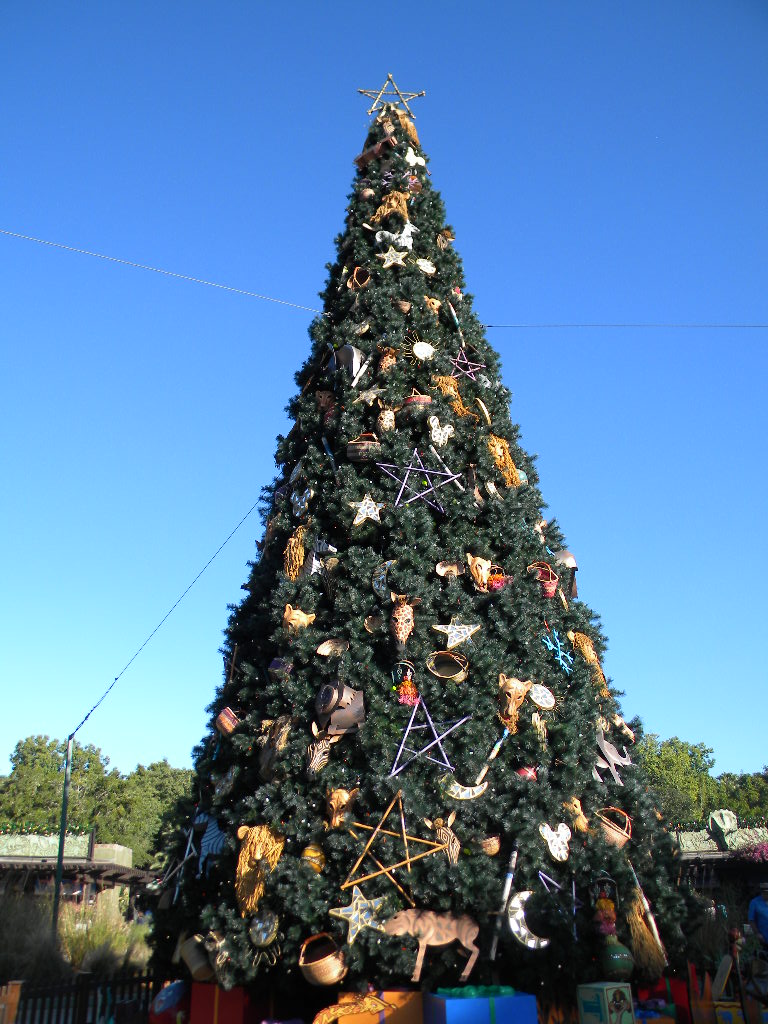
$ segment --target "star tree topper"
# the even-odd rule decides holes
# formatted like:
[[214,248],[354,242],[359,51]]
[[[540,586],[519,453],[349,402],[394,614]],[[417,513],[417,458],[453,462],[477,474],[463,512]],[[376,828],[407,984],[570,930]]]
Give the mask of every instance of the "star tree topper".
[[[383,108],[387,103],[386,97],[397,97],[400,101],[405,109],[412,118],[416,117],[414,116],[409,106],[408,102],[426,95],[425,91],[415,93],[401,92],[390,73],[387,77],[382,87],[378,91],[370,90],[358,89],[359,93],[374,101],[372,105],[367,112],[369,116],[378,109]],[[389,84],[392,86],[392,91],[386,91]]]
[[353,945],[358,934],[362,929],[367,928],[382,931],[384,926],[377,920],[377,915],[384,900],[384,896],[370,900],[366,899],[356,884],[352,891],[352,902],[348,907],[333,908],[328,911],[330,915],[346,920],[348,927],[347,944]]

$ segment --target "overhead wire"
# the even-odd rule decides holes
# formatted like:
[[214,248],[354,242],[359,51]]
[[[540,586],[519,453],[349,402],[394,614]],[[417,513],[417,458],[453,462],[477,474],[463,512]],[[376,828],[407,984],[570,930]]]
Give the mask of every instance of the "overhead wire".
[[[107,261],[222,290],[326,316],[323,310],[256,292],[116,257],[0,228],[0,235],[35,242],[39,244],[101,259]],[[600,323],[584,322],[563,322],[559,323],[527,323],[481,324],[484,329],[670,329],[768,329],[768,323],[727,323],[705,322],[698,323],[656,322]]]
[[257,507],[259,503],[257,500],[220,545],[198,573],[131,657],[122,669],[114,678],[99,699],[87,713],[70,735],[75,735],[105,699],[128,669],[168,619],[195,584]]

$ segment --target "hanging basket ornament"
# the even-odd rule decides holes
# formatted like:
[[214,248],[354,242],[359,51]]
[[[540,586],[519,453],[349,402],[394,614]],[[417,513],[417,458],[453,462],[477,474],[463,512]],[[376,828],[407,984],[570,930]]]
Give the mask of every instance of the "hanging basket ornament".
[[594,811],[594,816],[600,823],[605,839],[609,844],[621,849],[630,841],[632,833],[632,824],[631,819],[627,813],[619,808],[608,806]]
[[348,278],[346,283],[348,289],[355,291],[359,291],[367,288],[371,281],[371,275],[367,268],[356,266],[351,274]]
[[328,933],[318,933],[305,940],[300,949],[298,965],[303,976],[310,984],[318,986],[326,986],[335,985],[344,978],[348,971],[343,952],[338,947],[332,936]]
[[373,432],[368,432],[360,435],[347,443],[346,450],[348,460],[357,463],[370,461],[380,456],[381,450],[381,444],[377,436]]
[[441,680],[459,683],[467,679],[469,660],[463,655],[455,651],[434,651],[427,657],[426,664],[429,672]]
[[540,583],[541,587],[542,596],[548,599],[552,598],[556,595],[559,578],[549,564],[545,562],[534,562],[526,568],[529,573],[535,573],[537,581]]

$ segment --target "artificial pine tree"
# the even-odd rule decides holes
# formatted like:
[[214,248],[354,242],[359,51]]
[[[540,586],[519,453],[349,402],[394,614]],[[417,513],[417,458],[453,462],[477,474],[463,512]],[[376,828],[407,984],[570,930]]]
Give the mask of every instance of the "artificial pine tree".
[[[432,922],[465,942],[427,948],[420,980],[425,987],[456,983],[477,946],[471,982],[503,981],[534,993],[559,991],[605,975],[601,952],[615,925],[646,974],[664,966],[643,890],[670,956],[679,945],[683,901],[672,884],[671,845],[631,756],[631,735],[600,662],[605,644],[597,618],[576,596],[575,563],[555,522],[544,522],[535,466],[518,442],[498,359],[474,313],[442,202],[432,183],[410,111],[399,95],[395,105],[378,97],[324,296],[324,313],[311,325],[311,354],[296,376],[298,392],[288,406],[294,427],[277,444],[278,479],[265,492],[265,537],[227,631],[224,682],[211,706],[211,731],[196,750],[197,808],[181,826],[156,932],[161,953],[182,937],[200,935],[219,983],[300,986],[312,942],[329,981],[348,969],[347,984],[388,988],[412,979],[417,947],[411,915],[395,915],[414,908],[442,915]],[[340,952],[315,938],[330,932]]]

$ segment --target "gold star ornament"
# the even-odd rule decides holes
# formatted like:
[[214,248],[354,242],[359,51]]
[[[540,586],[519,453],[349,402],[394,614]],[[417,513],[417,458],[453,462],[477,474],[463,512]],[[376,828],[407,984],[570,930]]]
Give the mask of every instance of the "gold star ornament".
[[[373,100],[373,104],[366,113],[370,115],[390,102],[389,97],[399,101],[411,117],[414,116],[407,102],[426,95],[425,91],[415,93],[401,92],[394,80],[392,74],[388,74],[383,86],[378,91],[358,89],[359,93]],[[391,90],[387,91],[389,85],[393,86]]]
[[349,502],[349,506],[357,511],[353,522],[353,526],[358,526],[368,520],[380,523],[380,510],[385,507],[385,503],[378,503],[373,500],[370,494],[366,494],[361,502]]
[[394,249],[391,245],[386,253],[377,254],[377,257],[383,261],[383,268],[386,269],[392,266],[405,266],[405,258],[407,255],[407,250],[401,252]]

